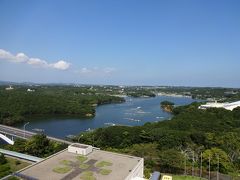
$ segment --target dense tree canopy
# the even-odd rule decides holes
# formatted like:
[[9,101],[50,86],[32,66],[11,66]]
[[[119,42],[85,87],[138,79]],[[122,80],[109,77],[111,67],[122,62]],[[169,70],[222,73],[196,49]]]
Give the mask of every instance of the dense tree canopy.
[[5,157],[1,152],[0,154],[0,165],[5,164],[7,161]]
[[107,95],[102,94],[85,88],[55,87],[51,87],[46,86],[40,87],[35,88],[35,92],[28,92],[26,87],[21,86],[13,90],[7,91],[1,87],[0,92],[0,123],[10,125],[24,120],[25,117],[36,115],[64,115],[82,117],[91,117],[95,115],[95,106],[110,103],[124,102],[123,98]]
[[28,140],[16,139],[14,145],[2,145],[2,148],[7,149],[13,151],[24,153],[39,157],[47,157],[67,147],[67,145],[65,144],[60,143],[52,141],[48,139],[47,139],[46,135],[42,134],[38,134],[33,136],[29,139]]

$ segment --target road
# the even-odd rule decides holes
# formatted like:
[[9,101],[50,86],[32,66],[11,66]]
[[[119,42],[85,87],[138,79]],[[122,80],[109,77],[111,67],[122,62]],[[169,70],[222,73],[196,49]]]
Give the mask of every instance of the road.
[[[33,132],[28,131],[24,131],[24,130],[8,126],[4,125],[0,125],[0,133],[5,134],[3,135],[8,135],[24,139],[28,139],[34,135],[38,134]],[[72,142],[57,138],[49,136],[47,136],[48,139],[62,143],[68,144],[72,144]]]

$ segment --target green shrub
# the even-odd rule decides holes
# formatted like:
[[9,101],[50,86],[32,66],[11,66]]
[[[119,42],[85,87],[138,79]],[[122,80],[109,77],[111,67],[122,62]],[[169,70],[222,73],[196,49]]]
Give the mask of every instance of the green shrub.
[[7,163],[7,161],[5,157],[1,152],[0,155],[0,165],[3,164]]

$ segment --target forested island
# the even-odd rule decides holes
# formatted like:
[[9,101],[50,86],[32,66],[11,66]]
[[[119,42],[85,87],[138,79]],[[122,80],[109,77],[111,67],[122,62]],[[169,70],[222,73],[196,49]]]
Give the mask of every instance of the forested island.
[[0,123],[10,125],[23,121],[26,117],[33,116],[46,115],[51,116],[59,115],[79,117],[85,117],[92,118],[95,114],[95,109],[97,105],[107,104],[112,103],[120,103],[125,101],[123,98],[102,93],[90,87],[83,87],[57,86],[49,86],[31,87],[32,89],[28,87],[22,86],[15,86],[14,89],[9,90],[2,87],[0,90]]
[[162,101],[160,104],[162,109],[167,112],[171,112],[170,113],[173,111],[174,107],[174,103],[169,101]]
[[195,103],[185,106],[180,106],[173,109],[174,116],[171,121],[167,120],[161,122],[151,123],[147,123],[142,126],[131,127],[121,126],[117,126],[105,128],[99,128],[91,132],[84,133],[80,139],[80,143],[92,144],[97,147],[107,150],[144,157],[145,165],[145,173],[152,172],[153,170],[157,170],[161,172],[177,174],[183,174],[185,170],[184,165],[186,161],[186,171],[190,174],[194,164],[195,173],[199,173],[201,154],[202,152],[203,164],[203,173],[207,174],[209,157],[211,160],[211,171],[216,171],[218,166],[217,162],[219,157],[219,169],[221,173],[233,175],[233,176],[239,174],[240,164],[240,108],[237,108],[231,111],[219,108],[219,109],[214,108],[205,110],[198,109],[199,103]]

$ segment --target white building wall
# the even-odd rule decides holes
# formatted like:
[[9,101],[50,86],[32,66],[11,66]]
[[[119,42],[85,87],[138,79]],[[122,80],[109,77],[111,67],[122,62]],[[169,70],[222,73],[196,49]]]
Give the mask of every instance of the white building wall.
[[93,150],[92,146],[88,146],[88,147],[85,152],[86,152],[86,155],[92,152],[92,148]]
[[240,107],[240,101],[235,101],[237,102],[227,103],[209,103],[199,106],[199,109],[215,108],[224,108],[228,110],[232,110],[231,111],[235,108]]
[[143,178],[144,176],[144,159],[142,158],[139,162],[130,173],[125,179],[126,180],[131,180],[136,177],[139,177]]
[[69,147],[68,145],[68,152],[69,152],[82,155],[88,155],[91,151],[92,153],[92,146],[88,146],[87,148],[83,148],[75,147],[70,145]]

